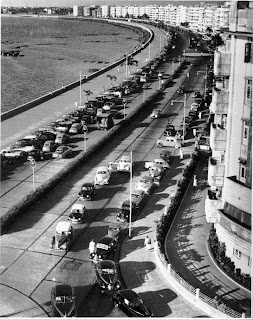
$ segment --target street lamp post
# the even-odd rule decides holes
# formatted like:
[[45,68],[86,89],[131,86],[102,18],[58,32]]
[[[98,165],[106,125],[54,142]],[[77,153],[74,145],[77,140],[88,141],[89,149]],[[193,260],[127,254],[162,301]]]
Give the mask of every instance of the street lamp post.
[[84,140],[84,149],[85,153],[87,149],[86,139],[88,130],[88,127],[85,125],[83,126]]
[[183,103],[183,109],[184,107],[183,112],[184,110],[183,115],[183,143],[184,145],[185,130],[185,115],[186,99],[186,94],[184,94],[184,100],[171,100],[171,105],[173,105],[175,101],[176,102]]
[[35,192],[35,175],[36,161],[35,160],[31,160],[30,163],[31,169],[32,167],[33,175],[33,189]]
[[125,110],[127,102],[126,100],[124,103],[124,120],[126,115],[126,114]]
[[81,85],[82,83],[82,77],[86,77],[86,76],[81,74],[81,70],[80,73],[80,105],[81,107],[82,97]]
[[162,76],[163,78],[163,76],[161,72],[158,73],[159,87],[159,91],[161,87]]
[[131,164],[130,162],[130,205],[129,222],[129,238],[131,238],[132,224],[132,179],[133,171],[132,173],[133,167],[133,163],[132,154],[132,150],[130,153]]

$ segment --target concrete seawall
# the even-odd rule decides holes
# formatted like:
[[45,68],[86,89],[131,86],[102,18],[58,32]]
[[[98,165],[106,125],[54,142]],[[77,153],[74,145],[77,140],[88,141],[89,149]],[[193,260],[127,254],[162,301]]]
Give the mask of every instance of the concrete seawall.
[[[5,112],[1,114],[1,122],[19,114],[28,110],[42,103],[62,94],[63,93],[79,86],[80,84],[80,80],[79,80],[49,93],[27,103],[13,109]],[[81,79],[81,85],[82,84],[104,73],[121,64],[125,62],[125,56],[117,61],[84,78]],[[135,50],[130,54],[133,56],[137,54],[149,45],[149,43],[153,41],[154,36],[153,32],[145,26],[138,26],[134,25],[134,26],[142,29],[150,33],[149,39],[145,43],[141,45]],[[119,24],[123,26],[122,22],[117,24]]]

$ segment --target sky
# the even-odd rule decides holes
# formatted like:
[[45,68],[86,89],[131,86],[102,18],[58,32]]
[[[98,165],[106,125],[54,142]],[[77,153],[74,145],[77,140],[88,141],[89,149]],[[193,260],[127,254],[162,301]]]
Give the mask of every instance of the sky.
[[182,1],[174,0],[170,0],[166,1],[162,0],[1,0],[1,6],[26,7],[24,6],[33,7],[72,7],[75,5],[89,6],[94,5],[122,5],[120,6],[129,5],[150,5],[155,4],[165,6],[166,4],[183,5],[192,5],[203,2],[213,3],[213,2],[217,3],[218,2],[224,3],[224,1],[196,1],[180,0]]

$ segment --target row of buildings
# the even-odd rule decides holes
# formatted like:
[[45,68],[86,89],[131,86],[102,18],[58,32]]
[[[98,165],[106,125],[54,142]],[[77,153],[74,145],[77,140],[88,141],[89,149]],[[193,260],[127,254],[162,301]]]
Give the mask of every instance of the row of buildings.
[[185,6],[181,5],[177,6],[173,5],[161,6],[156,5],[140,6],[111,6],[107,5],[87,7],[83,6],[73,6],[73,15],[78,16],[104,18],[146,18],[155,21],[161,21],[172,26],[180,26],[182,22],[192,30],[196,31],[205,32],[208,27],[213,30],[217,30],[221,28],[227,28],[229,23],[229,16],[230,2],[228,2],[223,5],[209,5]]
[[210,132],[210,144],[213,155],[209,158],[208,173],[208,183],[210,187],[205,204],[206,221],[214,224],[219,241],[226,247],[226,256],[231,259],[239,273],[251,275],[252,260],[251,233],[252,207],[252,89],[253,63],[253,1],[232,1],[230,11],[230,23],[227,33],[228,37],[224,46],[219,47],[214,54],[214,74],[216,78],[216,82],[213,92],[210,110],[213,119]]

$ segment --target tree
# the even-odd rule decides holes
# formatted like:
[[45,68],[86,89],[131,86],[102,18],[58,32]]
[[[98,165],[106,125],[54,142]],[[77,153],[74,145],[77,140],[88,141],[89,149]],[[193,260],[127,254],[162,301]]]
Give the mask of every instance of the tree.
[[207,27],[206,29],[206,33],[208,33],[210,35],[213,31],[211,27]]
[[113,81],[117,81],[117,77],[113,75],[113,76],[108,74],[107,77],[110,79],[111,83],[111,88],[113,85]]
[[83,90],[83,91],[87,98],[87,102],[88,100],[89,95],[93,94],[92,93],[90,90]]

